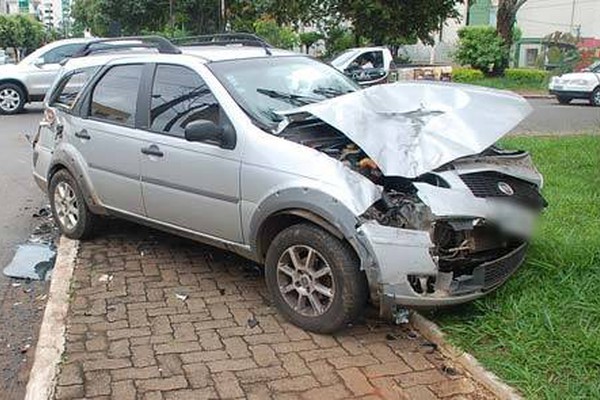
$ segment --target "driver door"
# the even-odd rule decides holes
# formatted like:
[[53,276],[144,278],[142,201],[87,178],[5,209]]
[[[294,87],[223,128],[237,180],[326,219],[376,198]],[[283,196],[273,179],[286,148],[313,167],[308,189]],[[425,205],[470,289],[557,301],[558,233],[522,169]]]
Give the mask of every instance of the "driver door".
[[27,86],[29,90],[29,94],[34,97],[43,97],[51,86],[60,70],[62,61],[73,56],[79,50],[85,45],[82,42],[75,44],[67,44],[51,49],[36,60],[30,64],[27,76]]

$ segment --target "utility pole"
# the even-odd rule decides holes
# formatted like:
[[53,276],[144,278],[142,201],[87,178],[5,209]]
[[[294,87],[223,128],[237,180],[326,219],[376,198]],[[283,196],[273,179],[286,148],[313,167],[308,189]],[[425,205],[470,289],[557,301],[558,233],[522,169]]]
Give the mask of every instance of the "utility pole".
[[570,33],[573,34],[574,28],[574,18],[576,6],[576,0],[573,0],[572,3],[572,8],[570,26]]

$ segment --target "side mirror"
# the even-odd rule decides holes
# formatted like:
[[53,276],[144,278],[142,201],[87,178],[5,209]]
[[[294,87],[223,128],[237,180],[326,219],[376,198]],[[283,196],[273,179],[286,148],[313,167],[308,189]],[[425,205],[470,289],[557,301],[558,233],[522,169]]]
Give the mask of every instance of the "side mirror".
[[188,124],[185,129],[185,140],[192,142],[207,142],[216,144],[223,148],[225,140],[224,129],[213,122],[208,120],[196,120]]
[[44,57],[39,57],[41,58],[36,59],[33,63],[35,66],[39,68],[43,66],[45,63]]

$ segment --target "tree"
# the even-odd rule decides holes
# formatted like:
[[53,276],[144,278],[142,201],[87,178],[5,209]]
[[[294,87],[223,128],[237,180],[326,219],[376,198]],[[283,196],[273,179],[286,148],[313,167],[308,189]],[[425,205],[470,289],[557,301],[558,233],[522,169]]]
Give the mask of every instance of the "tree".
[[468,65],[483,72],[483,73],[488,74],[498,65],[503,63],[506,56],[503,39],[498,35],[497,31],[493,27],[485,26],[469,26],[463,28],[458,31],[459,41],[457,50],[455,54],[456,60],[462,65]]
[[300,33],[299,38],[301,44],[306,47],[306,52],[308,53],[310,48],[318,41],[324,38],[324,36],[322,33],[315,31],[311,31],[313,32],[308,32]]
[[21,56],[41,46],[46,41],[46,37],[43,24],[29,16],[19,14],[7,16],[0,15],[0,48],[12,48],[18,62]]
[[506,56],[502,63],[497,66],[497,72],[501,73],[508,67],[509,61],[508,55],[513,44],[514,40],[514,27],[518,10],[528,1],[526,0],[499,0],[498,4],[497,19],[497,23],[496,28],[498,33],[503,40],[506,48]]

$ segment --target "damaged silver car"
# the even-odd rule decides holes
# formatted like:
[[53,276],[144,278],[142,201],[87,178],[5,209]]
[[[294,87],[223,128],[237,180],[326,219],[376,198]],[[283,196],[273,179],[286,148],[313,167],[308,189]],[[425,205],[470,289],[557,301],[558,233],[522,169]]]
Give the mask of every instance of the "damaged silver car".
[[396,83],[361,90],[339,71],[309,57],[267,47],[264,43],[242,41],[177,48],[160,42],[158,52],[112,53],[71,59],[48,96],[45,118],[34,141],[34,176],[51,201],[53,213],[64,235],[74,238],[88,238],[99,215],[118,216],[227,249],[264,265],[267,287],[278,310],[297,326],[316,332],[334,332],[359,317],[368,301],[378,306],[383,317],[390,318],[401,307],[452,305],[473,300],[500,286],[523,262],[535,219],[546,204],[540,193],[542,179],[526,152],[501,149],[494,144],[531,111],[524,99],[511,93],[459,85],[432,83]]

